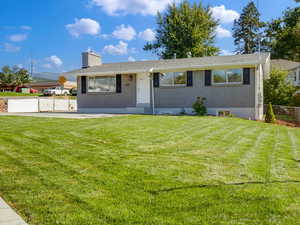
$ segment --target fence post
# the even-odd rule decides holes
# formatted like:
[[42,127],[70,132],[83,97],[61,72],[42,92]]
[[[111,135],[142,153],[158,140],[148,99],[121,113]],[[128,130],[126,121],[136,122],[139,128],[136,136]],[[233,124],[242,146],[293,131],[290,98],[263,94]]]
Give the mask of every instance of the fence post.
[[300,122],[300,107],[295,107],[295,111],[296,117],[297,122]]
[[52,111],[55,112],[55,95],[53,95],[53,107]]
[[37,97],[38,101],[38,112],[40,112],[40,99],[41,98]]

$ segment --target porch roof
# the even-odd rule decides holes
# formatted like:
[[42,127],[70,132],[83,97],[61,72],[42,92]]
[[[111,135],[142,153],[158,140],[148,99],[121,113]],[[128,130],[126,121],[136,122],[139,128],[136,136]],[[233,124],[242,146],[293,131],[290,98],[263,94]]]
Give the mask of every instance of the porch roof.
[[244,66],[251,67],[260,64],[265,64],[267,59],[270,57],[269,53],[263,53],[261,54],[247,54],[243,55],[221,56],[214,56],[195,58],[172,59],[164,60],[142,61],[131,62],[111,63],[104,64],[97,66],[93,66],[88,68],[80,69],[75,70],[64,73],[64,75],[91,75],[120,74],[137,73],[152,72],[156,72],[172,70],[199,70],[208,69],[216,67]]

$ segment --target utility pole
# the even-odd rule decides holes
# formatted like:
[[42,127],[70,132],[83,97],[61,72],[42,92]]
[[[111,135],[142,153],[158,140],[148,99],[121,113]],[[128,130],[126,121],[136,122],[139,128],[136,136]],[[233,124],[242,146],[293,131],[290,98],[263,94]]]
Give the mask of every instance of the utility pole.
[[33,63],[32,50],[30,52],[30,74],[32,79],[33,73],[33,68],[34,70],[33,65]]

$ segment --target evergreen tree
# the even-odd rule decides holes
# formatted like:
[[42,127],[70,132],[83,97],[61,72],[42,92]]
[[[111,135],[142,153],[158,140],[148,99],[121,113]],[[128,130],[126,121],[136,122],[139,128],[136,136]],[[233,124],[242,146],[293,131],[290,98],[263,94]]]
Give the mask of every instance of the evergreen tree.
[[187,0],[177,6],[175,3],[169,5],[165,13],[158,13],[157,18],[156,40],[152,43],[148,43],[144,46],[144,50],[154,52],[163,59],[168,59],[173,58],[175,53],[177,58],[186,58],[190,52],[192,57],[196,57],[209,56],[218,54],[219,50],[218,48],[214,46],[215,30],[218,24],[217,20],[214,20],[210,11],[209,7],[204,7],[200,2],[199,4],[195,3],[192,6]]
[[265,122],[268,123],[275,123],[276,121],[275,116],[273,110],[272,104],[270,103],[269,102],[267,109],[266,115],[265,118]]
[[233,31],[234,43],[236,46],[236,53],[239,54],[249,54],[257,52],[259,48],[260,30],[264,25],[260,20],[260,14],[257,9],[253,1],[251,1],[243,10],[241,16],[240,14],[240,18],[234,21]]

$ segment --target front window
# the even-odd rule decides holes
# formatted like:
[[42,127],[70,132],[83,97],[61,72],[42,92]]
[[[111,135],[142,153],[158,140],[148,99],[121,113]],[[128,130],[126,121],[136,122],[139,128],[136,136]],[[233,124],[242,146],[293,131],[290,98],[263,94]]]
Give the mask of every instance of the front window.
[[116,92],[116,77],[114,76],[96,76],[94,77],[89,77],[88,82],[88,92]]
[[160,86],[186,86],[186,82],[187,78],[186,72],[170,72],[166,73],[161,73],[160,76]]
[[242,82],[242,69],[231,69],[229,70],[214,70],[212,71],[213,79],[213,83],[216,84],[241,84]]

